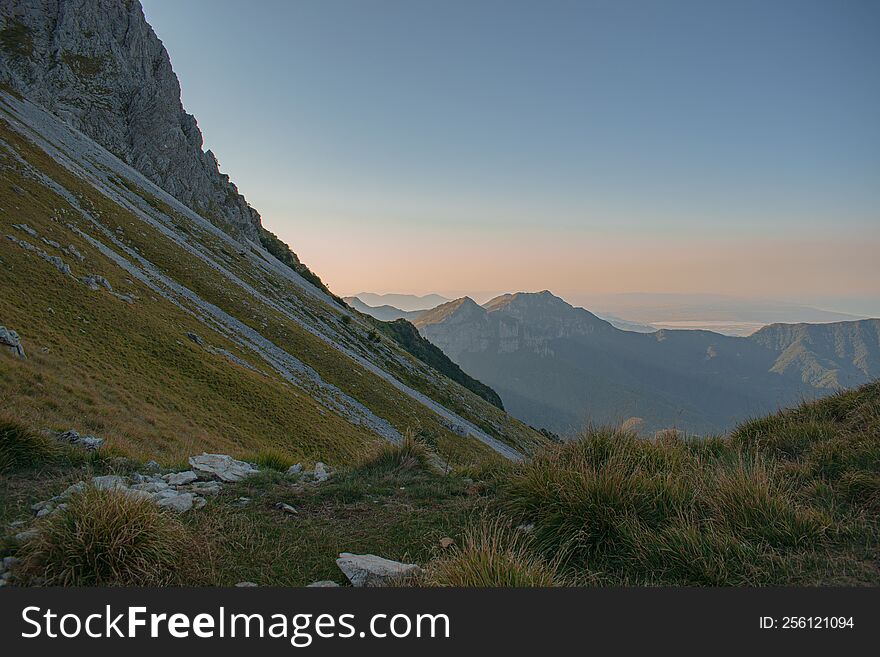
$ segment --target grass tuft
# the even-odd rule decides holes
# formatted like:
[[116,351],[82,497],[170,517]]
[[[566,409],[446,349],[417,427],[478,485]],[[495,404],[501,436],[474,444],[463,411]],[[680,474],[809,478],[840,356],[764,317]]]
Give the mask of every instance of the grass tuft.
[[4,473],[19,470],[35,469],[47,465],[54,464],[64,452],[63,447],[53,440],[33,432],[21,424],[7,420],[0,420],[0,472]]
[[415,438],[411,433],[407,433],[400,445],[388,443],[381,445],[378,451],[360,464],[354,469],[362,476],[379,475],[408,472],[414,470],[423,470],[430,466],[431,452],[426,444]]
[[21,573],[45,585],[80,586],[155,586],[173,583],[181,553],[188,541],[186,529],[178,519],[149,500],[114,490],[101,490],[89,487],[81,494],[72,496],[65,511],[55,513],[38,523],[39,535],[25,544],[21,552]]
[[483,520],[463,533],[461,548],[454,548],[450,555],[433,560],[419,584],[442,587],[549,587],[562,585],[562,581],[552,564],[530,551],[527,535],[512,528],[502,519]]
[[251,456],[247,456],[242,459],[245,461],[254,464],[260,469],[268,469],[283,472],[287,471],[295,462],[293,459],[283,452],[273,449],[265,449]]

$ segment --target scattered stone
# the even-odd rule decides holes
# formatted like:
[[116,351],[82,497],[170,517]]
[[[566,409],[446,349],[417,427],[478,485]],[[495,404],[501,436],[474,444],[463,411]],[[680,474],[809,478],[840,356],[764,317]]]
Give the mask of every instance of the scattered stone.
[[97,275],[93,275],[80,278],[81,282],[94,291],[99,291],[102,286],[110,292],[113,292],[113,288],[109,282],[105,277]]
[[524,523],[517,526],[516,530],[523,533],[531,533],[535,528],[535,523]]
[[247,588],[250,587],[258,587],[258,584],[251,582],[247,581],[243,581],[235,584],[235,587]]
[[57,242],[44,237],[42,238],[41,238],[44,243],[51,247],[56,249],[60,249],[61,245]]
[[205,482],[200,482],[198,481],[187,487],[192,491],[201,495],[218,495],[221,491],[221,484],[215,481]]
[[82,436],[76,431],[72,429],[55,435],[56,439],[59,441],[84,447],[88,450],[95,450],[99,448],[105,443],[104,439],[89,435]]
[[198,335],[192,332],[187,332],[187,338],[199,346],[203,346],[204,342],[202,338]]
[[196,481],[199,477],[191,470],[181,472],[166,474],[163,478],[169,485],[178,486],[189,484]]
[[12,235],[7,235],[8,239],[26,250],[34,252],[42,258],[57,268],[58,270],[67,275],[72,275],[70,268],[60,257],[48,254],[45,250],[36,247],[25,240],[21,240]]
[[118,299],[125,302],[129,304],[134,304],[136,299],[133,295],[113,292],[111,294]]
[[161,467],[159,463],[154,460],[149,460],[145,465],[147,469],[152,470],[157,470],[161,469]]
[[251,502],[251,498],[242,496],[242,497],[237,498],[236,502],[235,500],[235,505],[241,507],[249,505]]
[[165,497],[158,497],[157,502],[158,506],[168,508],[180,513],[186,512],[193,507],[194,497],[191,493],[179,493],[175,491],[170,495]]
[[41,256],[48,262],[54,266],[62,273],[66,275],[72,275],[72,272],[68,264],[63,261],[60,257],[46,254],[45,252],[41,252]]
[[22,359],[26,359],[26,355],[20,340],[20,338],[16,331],[8,329],[4,326],[0,326],[0,344],[13,354],[15,356]]
[[298,511],[292,506],[282,502],[278,502],[272,506],[274,508],[280,510],[285,513],[290,514],[298,514]]
[[341,587],[337,582],[330,580],[322,580],[316,581],[311,583],[307,585],[307,588],[329,587]]
[[104,475],[102,476],[97,476],[92,478],[92,483],[96,488],[100,490],[123,489],[127,488],[126,480],[122,477],[117,475]]
[[357,555],[349,553],[341,553],[336,563],[354,587],[381,587],[397,581],[421,574],[422,570],[417,564],[406,564],[369,554],[365,555]]
[[159,493],[169,489],[170,485],[164,481],[149,481],[147,482],[139,483],[131,486],[130,489],[133,490],[142,491],[148,493]]
[[444,418],[441,418],[440,421],[442,425],[453,433],[461,437],[466,438],[470,435],[467,428]]
[[85,258],[72,243],[63,250],[68,254],[76,258],[82,263],[85,259]]
[[57,497],[65,499],[74,494],[78,494],[84,492],[86,485],[84,481],[80,481],[70,486]]
[[23,224],[13,224],[12,227],[26,233],[32,237],[38,237],[38,232],[26,224],[22,223]]
[[316,481],[321,482],[326,481],[330,476],[327,466],[321,462],[316,462],[314,470],[314,477]]
[[291,466],[285,473],[289,476],[293,476],[300,475],[303,471],[303,466],[300,462]]
[[259,471],[250,464],[236,460],[227,455],[202,453],[202,455],[189,457],[189,463],[199,479],[206,480],[218,479],[225,482],[236,482]]
[[447,549],[456,543],[452,538],[448,537],[442,537],[439,542],[441,549]]

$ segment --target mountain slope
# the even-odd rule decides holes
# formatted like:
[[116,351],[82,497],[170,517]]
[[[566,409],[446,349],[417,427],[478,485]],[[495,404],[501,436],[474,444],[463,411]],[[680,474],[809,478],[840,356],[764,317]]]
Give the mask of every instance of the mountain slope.
[[563,432],[580,429],[586,424],[618,423],[631,417],[642,418],[645,433],[672,426],[700,433],[725,431],[744,418],[760,415],[807,398],[818,396],[840,387],[863,383],[880,375],[876,320],[803,327],[793,331],[782,327],[769,327],[752,338],[729,337],[706,331],[659,331],[649,334],[622,331],[583,309],[575,308],[548,292],[533,294],[502,295],[481,307],[467,298],[451,302],[419,317],[416,323],[424,335],[442,349],[467,372],[494,387],[511,413],[531,424]]
[[[159,186],[143,173],[27,98],[41,83],[20,76],[0,92],[0,265],[4,279],[0,324],[18,332],[29,357],[24,361],[0,352],[0,375],[5,412],[35,427],[78,428],[102,434],[111,445],[145,456],[176,459],[202,449],[242,454],[271,447],[307,460],[347,461],[383,440],[398,441],[407,430],[418,434],[440,452],[468,462],[499,454],[514,459],[544,440],[538,434],[372,331],[372,326],[267,251],[231,221],[206,218]],[[82,16],[64,13],[79,3],[62,3],[59,17],[48,17],[46,7],[3,3],[1,71],[30,70],[30,59],[56,68],[54,45],[92,38],[64,32],[107,30],[127,44],[141,13],[136,1],[127,15],[126,35],[117,35],[117,14],[110,10],[104,24],[90,6]],[[131,47],[125,60],[147,76],[164,74],[153,50]],[[184,176],[187,146],[171,140],[169,179]],[[10,47],[9,30],[32,36],[23,52]],[[126,94],[124,86],[106,90],[114,115],[125,110],[114,93]],[[98,101],[72,82],[69,91],[87,106]],[[126,131],[125,117],[106,123],[107,132]],[[67,109],[45,97],[66,120]],[[69,122],[80,126],[75,110]],[[103,136],[108,143],[125,136]],[[54,72],[66,80],[71,72]],[[179,110],[177,97],[169,113]]]

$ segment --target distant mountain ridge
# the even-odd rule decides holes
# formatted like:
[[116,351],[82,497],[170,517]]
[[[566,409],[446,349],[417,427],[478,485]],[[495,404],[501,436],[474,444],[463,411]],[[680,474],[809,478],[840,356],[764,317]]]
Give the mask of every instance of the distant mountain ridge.
[[414,324],[466,371],[497,390],[509,411],[530,424],[564,432],[582,427],[584,423],[618,422],[631,417],[642,418],[645,432],[673,426],[700,433],[724,431],[743,419],[844,387],[855,386],[880,376],[880,319],[813,325],[770,325],[748,338],[726,336],[708,331],[661,330],[651,334],[623,331],[586,310],[574,307],[549,292],[505,294],[481,306],[467,298],[452,301],[421,315]]
[[353,296],[359,299],[364,303],[372,307],[390,306],[405,312],[428,310],[451,300],[438,294],[415,295],[405,294],[379,294],[366,292],[362,292]]
[[382,321],[393,321],[399,319],[406,319],[412,321],[426,311],[421,310],[411,311],[404,311],[391,305],[371,306],[363,302],[362,300],[356,297],[344,297],[343,300],[356,310],[373,317]]

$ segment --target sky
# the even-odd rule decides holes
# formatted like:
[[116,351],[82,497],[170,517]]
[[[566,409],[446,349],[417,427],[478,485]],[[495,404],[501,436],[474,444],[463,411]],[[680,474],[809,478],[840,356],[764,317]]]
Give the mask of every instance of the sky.
[[842,306],[880,305],[880,4],[871,0],[784,1],[650,0],[519,1],[515,0],[279,0],[142,0],[146,17],[164,43],[181,82],[183,104],[198,120],[206,145],[270,228],[340,295],[365,291],[410,293],[549,289],[561,294],[652,292],[731,294]]

